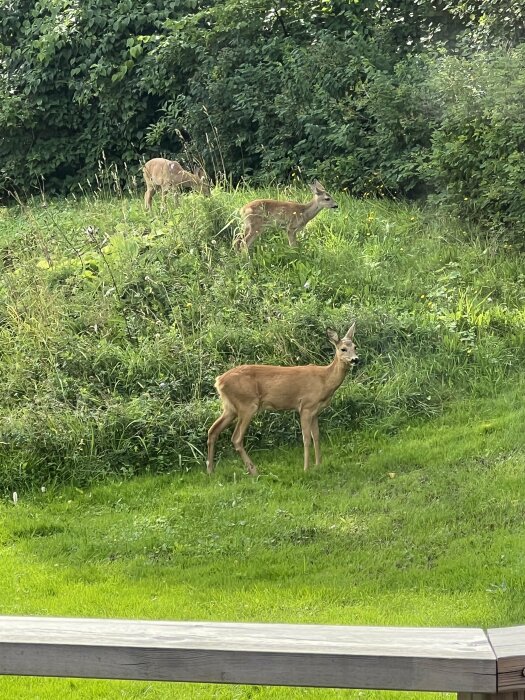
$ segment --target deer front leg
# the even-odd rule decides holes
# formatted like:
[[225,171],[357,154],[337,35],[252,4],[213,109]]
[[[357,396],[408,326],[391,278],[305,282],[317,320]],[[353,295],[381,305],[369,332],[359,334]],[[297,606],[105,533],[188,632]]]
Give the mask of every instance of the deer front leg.
[[312,422],[313,416],[311,412],[307,411],[302,411],[300,415],[301,426],[303,439],[304,451],[304,471],[307,471],[309,467],[309,460],[310,444],[312,432]]
[[182,189],[179,187],[175,187],[177,188],[172,188],[171,190],[173,194],[173,198],[174,206],[178,207],[180,203],[181,193],[182,195]]
[[165,211],[167,206],[166,202],[168,201],[168,195],[173,194],[174,200],[174,205],[177,206],[178,202],[178,193],[179,195],[178,189],[172,187],[174,186],[167,184],[169,185],[164,185],[160,187],[161,195],[162,207],[162,211]]
[[298,244],[296,235],[298,230],[294,227],[289,227],[287,230],[289,245],[292,247],[297,247]]
[[318,417],[319,416],[315,415],[312,420],[311,432],[313,440],[315,455],[315,462],[318,466],[321,462],[321,458],[319,442],[319,434]]

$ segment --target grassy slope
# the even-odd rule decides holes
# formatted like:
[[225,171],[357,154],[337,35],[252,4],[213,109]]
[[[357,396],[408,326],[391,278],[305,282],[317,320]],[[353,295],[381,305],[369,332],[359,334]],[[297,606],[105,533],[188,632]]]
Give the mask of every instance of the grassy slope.
[[[6,265],[2,291],[6,305],[0,329],[3,435],[1,472],[4,487],[20,491],[16,507],[5,498],[0,507],[2,613],[409,625],[502,625],[524,622],[524,561],[523,312],[521,259],[464,233],[459,226],[385,203],[361,203],[341,196],[342,213],[315,219],[301,251],[290,251],[280,235],[269,235],[250,262],[233,258],[226,239],[213,237],[228,218],[228,210],[248,195],[216,193],[208,204],[188,197],[179,211],[160,212],[151,225],[134,199],[65,203],[5,216],[1,239],[15,263]],[[207,424],[218,408],[210,388],[215,373],[235,361],[327,361],[330,352],[323,340],[324,325],[342,326],[356,315],[364,367],[346,383],[333,407],[320,420],[324,465],[303,475],[296,425],[291,418],[270,416],[253,427],[251,449],[263,475],[256,481],[246,478],[227,447],[212,479],[193,467],[191,445],[200,450]],[[0,678],[0,696],[7,698],[105,697],[154,698],[343,698],[348,692]],[[82,232],[89,223],[112,237],[111,268],[119,286],[135,290],[137,302],[126,307],[137,345],[129,346],[106,265]],[[148,467],[171,473],[77,488],[57,484],[74,478],[78,485],[109,472],[131,474]],[[167,290],[163,304],[148,297],[145,274]],[[71,247],[82,246],[84,262],[75,267]],[[397,697],[395,693],[355,693],[359,697]],[[48,479],[46,492],[26,490],[25,485],[39,485]],[[160,384],[179,381],[165,396]],[[161,425],[165,442],[152,440]]]
[[[310,224],[301,248],[290,249],[283,233],[266,233],[249,261],[231,252],[231,227],[221,232],[236,209],[255,192],[218,192],[210,199],[186,196],[178,208],[156,206],[154,216],[145,215],[139,199],[98,197],[10,211],[0,222],[0,250],[5,269],[0,282],[0,417],[0,486],[12,490],[51,481],[86,483],[110,473],[131,474],[200,464],[208,425],[218,411],[213,384],[217,374],[240,362],[295,364],[329,361],[333,352],[324,332],[328,325],[344,331],[357,318],[356,338],[363,365],[337,394],[322,422],[332,427],[389,424],[393,429],[414,418],[436,415],[455,395],[488,395],[523,368],[525,357],[525,320],[522,259],[516,251],[467,233],[461,225],[398,203],[357,201],[339,194],[340,212],[323,212]],[[267,417],[256,422],[249,439],[268,448],[297,438],[297,423],[292,416]],[[90,226],[97,231],[94,238],[86,234]]]

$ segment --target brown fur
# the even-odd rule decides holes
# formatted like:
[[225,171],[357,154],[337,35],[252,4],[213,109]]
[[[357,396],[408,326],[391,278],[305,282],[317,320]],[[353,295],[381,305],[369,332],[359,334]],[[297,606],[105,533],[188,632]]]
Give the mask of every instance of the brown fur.
[[220,433],[233,422],[237,422],[232,438],[233,444],[251,475],[257,474],[257,470],[243,446],[244,435],[254,415],[261,410],[296,410],[300,415],[304,449],[304,470],[309,468],[310,437],[313,438],[316,464],[320,464],[318,415],[329,404],[334,393],[341,384],[349,367],[358,360],[353,339],[355,328],[354,323],[343,339],[339,339],[334,331],[328,331],[329,338],[335,347],[335,358],[329,366],[312,365],[292,367],[257,365],[243,365],[231,369],[217,378],[216,387],[223,405],[223,413],[213,424],[208,432],[208,452],[207,473],[213,472],[215,444]]
[[162,158],[155,158],[148,161],[143,168],[143,174],[146,185],[146,190],[144,202],[147,210],[151,209],[151,203],[154,193],[160,189],[163,195],[168,191],[174,191],[177,193],[185,189],[189,189],[203,194],[209,197],[210,192],[210,188],[205,176],[204,171],[200,168],[194,173],[187,171],[176,161],[172,161]]
[[337,208],[337,204],[326,191],[324,187],[316,179],[310,186],[314,196],[312,200],[306,204],[296,202],[258,199],[248,203],[239,210],[244,221],[244,230],[243,235],[239,242],[238,247],[247,250],[264,230],[273,224],[286,229],[290,246],[297,246],[296,234],[324,208]]

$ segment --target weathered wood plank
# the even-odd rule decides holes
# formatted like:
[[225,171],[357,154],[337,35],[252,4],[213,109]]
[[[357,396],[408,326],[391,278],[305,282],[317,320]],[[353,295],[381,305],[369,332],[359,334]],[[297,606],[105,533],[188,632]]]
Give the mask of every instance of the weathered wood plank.
[[496,663],[494,653],[482,629],[448,628],[398,628],[226,623],[0,617],[0,674],[64,676],[321,687],[484,692],[496,692]]
[[525,689],[525,626],[517,626],[515,627],[491,629],[486,632],[497,658],[498,692]]
[[511,691],[509,692],[489,694],[481,693],[459,693],[456,700],[525,700],[525,695],[524,691]]

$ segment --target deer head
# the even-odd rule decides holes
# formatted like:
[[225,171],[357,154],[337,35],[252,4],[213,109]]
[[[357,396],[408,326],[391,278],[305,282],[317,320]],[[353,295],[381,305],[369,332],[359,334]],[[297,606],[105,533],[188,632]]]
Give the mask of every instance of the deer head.
[[334,209],[339,208],[337,204],[327,192],[323,185],[316,179],[310,184],[310,188],[316,200],[318,208],[329,208]]
[[358,363],[359,359],[355,347],[353,340],[355,329],[355,321],[342,339],[339,339],[338,335],[334,330],[328,329],[327,331],[327,335],[330,341],[334,346],[336,350],[336,356],[339,360],[352,366]]

